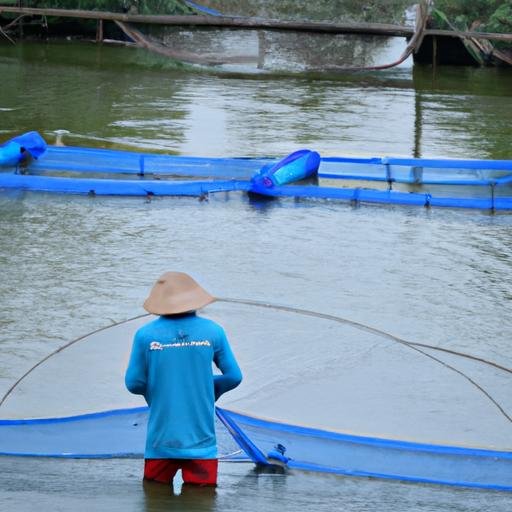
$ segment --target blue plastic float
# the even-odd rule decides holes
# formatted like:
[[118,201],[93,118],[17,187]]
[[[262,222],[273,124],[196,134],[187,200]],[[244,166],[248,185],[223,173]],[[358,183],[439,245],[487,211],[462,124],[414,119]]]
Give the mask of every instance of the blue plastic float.
[[252,191],[255,192],[278,186],[284,185],[307,178],[317,173],[321,159],[319,153],[306,149],[292,153],[275,164],[268,164],[262,167],[260,171],[253,176],[252,181]]
[[43,155],[47,147],[45,140],[41,137],[39,133],[35,131],[31,131],[17,137],[13,138],[0,147],[0,166],[15,166],[26,158],[26,152],[36,159]]

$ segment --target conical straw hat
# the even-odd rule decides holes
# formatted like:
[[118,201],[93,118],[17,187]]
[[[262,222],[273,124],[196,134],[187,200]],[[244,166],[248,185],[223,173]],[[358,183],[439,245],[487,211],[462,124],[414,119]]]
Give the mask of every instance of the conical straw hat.
[[180,272],[166,272],[157,280],[144,304],[144,308],[150,313],[158,315],[169,315],[198,310],[216,299],[208,293],[191,277],[188,274]]

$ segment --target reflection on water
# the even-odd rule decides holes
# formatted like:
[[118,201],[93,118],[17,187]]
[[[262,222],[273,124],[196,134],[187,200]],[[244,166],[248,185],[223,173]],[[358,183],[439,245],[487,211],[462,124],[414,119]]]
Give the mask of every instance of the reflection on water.
[[[144,510],[148,511],[157,510],[215,510],[216,506],[217,488],[209,486],[204,487],[181,483],[177,483],[172,486],[155,482],[143,481],[144,499]],[[174,480],[178,480],[177,476]]]
[[54,140],[53,130],[64,129],[72,132],[64,137],[67,144],[115,147],[140,147],[152,150],[204,156],[282,156],[302,147],[310,147],[325,156],[349,154],[372,155],[408,155],[483,158],[511,158],[512,125],[507,121],[511,107],[510,70],[439,70],[434,76],[429,68],[402,68],[381,73],[249,76],[197,70],[186,73],[168,61],[134,49],[62,44],[37,45],[27,44],[0,48],[0,70],[3,80],[0,90],[0,130],[3,138],[34,129],[44,133],[50,141]]
[[478,512],[489,509],[498,512],[509,512],[511,496],[507,493],[489,492],[466,489],[456,489],[430,485],[410,485],[402,483],[299,472],[282,475],[260,474],[244,463],[220,464],[220,480],[214,496],[205,496],[196,489],[182,496],[180,482],[175,483],[174,492],[164,486],[160,489],[144,489],[141,480],[141,462],[133,460],[106,460],[86,461],[26,459],[0,459],[2,470],[0,477],[0,500],[19,512],[66,510],[88,512],[92,510],[118,512],[164,511],[225,512],[239,512],[243,510],[294,512],[305,507],[312,507],[319,512],[330,512],[342,508],[343,512],[394,511],[434,512],[449,510],[460,512]]
[[[509,121],[512,115],[512,70],[495,68],[486,69],[470,68],[446,68],[434,73],[429,66],[415,66],[413,70],[413,79],[415,91],[415,118],[417,137],[417,155],[424,155],[426,150],[429,154],[451,155],[447,147],[464,137],[467,141],[465,147],[468,157],[479,154],[496,159],[512,159],[512,152],[509,142],[512,133]],[[435,153],[427,148],[436,147]]]

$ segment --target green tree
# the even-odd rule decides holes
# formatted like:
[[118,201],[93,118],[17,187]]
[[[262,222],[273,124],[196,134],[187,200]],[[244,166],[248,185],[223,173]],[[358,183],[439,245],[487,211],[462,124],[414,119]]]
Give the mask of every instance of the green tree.
[[502,33],[512,33],[512,1],[510,0],[500,5],[496,10],[491,16],[486,26],[487,31],[491,32]]
[[77,0],[33,0],[25,3],[26,6],[44,8],[54,8],[119,12],[127,11],[132,9],[141,14],[192,14],[196,13],[181,0]]
[[442,28],[450,28],[449,23],[461,30],[466,30],[472,27],[494,32],[508,32],[512,27],[512,0],[434,0],[434,19],[437,27]]

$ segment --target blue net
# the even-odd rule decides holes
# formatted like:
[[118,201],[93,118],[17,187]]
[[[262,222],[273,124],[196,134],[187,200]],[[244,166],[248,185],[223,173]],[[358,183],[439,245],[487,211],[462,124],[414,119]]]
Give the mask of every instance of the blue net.
[[236,191],[251,192],[263,196],[331,199],[356,203],[395,204],[417,206],[508,210],[512,209],[512,160],[461,160],[377,157],[363,158],[319,157],[318,153],[307,150],[298,151],[281,160],[266,158],[214,158],[151,154],[126,151],[71,147],[48,147],[42,157],[21,169],[17,167],[17,155],[13,156],[10,145],[12,141],[2,147],[4,152],[3,170],[0,174],[0,189],[13,189],[78,194],[142,196],[148,195],[163,196],[199,196],[217,192]]
[[400,480],[512,491],[512,452],[434,445],[343,434],[265,420],[219,408],[216,412],[238,443],[256,464],[285,465],[292,468],[358,476],[367,476]]
[[258,170],[270,160],[266,159],[230,158],[207,158],[157,154],[149,154],[115,150],[73,147],[54,147],[49,147],[45,158],[33,163],[28,172],[36,174],[41,173],[50,174],[58,172],[94,174],[115,174],[159,177],[170,176],[176,176],[207,177],[213,179],[249,179]]
[[[15,456],[70,458],[111,458],[128,457],[141,458],[144,454],[148,415],[148,407],[136,407],[58,418],[0,420],[0,455]],[[227,433],[218,420],[216,426],[219,457],[225,460],[239,460],[247,458]]]
[[[512,371],[480,358],[402,340],[371,327],[330,315],[276,305],[233,299],[221,299],[207,308],[207,316],[229,327],[228,334],[244,373],[244,384],[219,400],[217,432],[220,456],[240,459],[242,452],[257,464],[326,472],[512,491],[512,454],[510,440],[510,394],[506,393]],[[124,373],[134,332],[150,318],[145,315],[97,331],[72,342],[45,359],[14,384],[0,402],[0,455],[89,458],[118,457],[141,457],[143,453],[148,411],[141,397],[128,393],[124,386]],[[293,366],[285,363],[291,347],[294,355]],[[75,361],[81,361],[81,375]],[[429,376],[427,385],[420,375]]]

